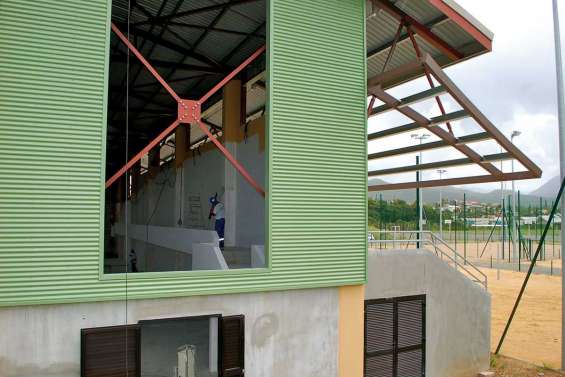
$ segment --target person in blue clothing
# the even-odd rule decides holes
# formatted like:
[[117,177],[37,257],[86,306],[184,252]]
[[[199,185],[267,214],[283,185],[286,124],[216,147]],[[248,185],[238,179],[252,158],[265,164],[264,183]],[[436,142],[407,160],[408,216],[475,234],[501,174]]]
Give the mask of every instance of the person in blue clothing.
[[209,199],[211,207],[210,209],[209,218],[215,217],[215,224],[214,228],[218,235],[219,239],[219,243],[220,249],[224,250],[224,241],[225,219],[225,211],[223,203],[220,202],[217,197],[217,192],[214,196]]

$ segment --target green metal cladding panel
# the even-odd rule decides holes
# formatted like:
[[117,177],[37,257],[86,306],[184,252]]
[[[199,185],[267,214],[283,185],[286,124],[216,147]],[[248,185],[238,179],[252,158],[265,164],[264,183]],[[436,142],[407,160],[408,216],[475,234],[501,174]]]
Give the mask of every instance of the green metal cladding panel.
[[128,277],[101,276],[99,268],[102,228],[106,89],[109,0],[0,0],[0,306],[108,300],[130,298],[146,298],[335,286],[364,283],[366,278],[366,156],[364,0],[271,0],[269,6],[269,189],[268,193],[270,269],[244,271],[188,272]]

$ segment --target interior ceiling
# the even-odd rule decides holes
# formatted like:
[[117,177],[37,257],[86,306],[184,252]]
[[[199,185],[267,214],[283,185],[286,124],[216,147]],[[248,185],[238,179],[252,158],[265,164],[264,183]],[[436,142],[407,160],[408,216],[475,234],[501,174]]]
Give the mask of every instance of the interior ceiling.
[[[112,0],[112,20],[123,33],[129,36],[133,44],[182,98],[198,98],[202,95],[265,43],[266,23],[266,0]],[[129,55],[126,46],[112,33],[111,40],[108,130],[108,160],[111,165],[115,161],[116,169],[123,164],[125,141],[125,120],[128,113],[128,151],[133,155],[176,118],[177,104],[148,71],[139,62],[135,56]],[[264,59],[259,59],[241,74],[245,81],[264,70]],[[213,98],[204,105],[204,110],[218,100]],[[129,93],[126,97],[126,85],[129,81]]]

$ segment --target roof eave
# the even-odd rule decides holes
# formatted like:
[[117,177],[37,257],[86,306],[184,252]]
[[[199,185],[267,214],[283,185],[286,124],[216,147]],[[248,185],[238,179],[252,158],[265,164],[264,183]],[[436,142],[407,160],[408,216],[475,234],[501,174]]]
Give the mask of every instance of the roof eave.
[[472,36],[474,39],[489,51],[492,51],[492,42],[494,38],[494,33],[491,31],[479,21],[456,2],[453,0],[429,0],[430,4],[437,8],[441,12]]

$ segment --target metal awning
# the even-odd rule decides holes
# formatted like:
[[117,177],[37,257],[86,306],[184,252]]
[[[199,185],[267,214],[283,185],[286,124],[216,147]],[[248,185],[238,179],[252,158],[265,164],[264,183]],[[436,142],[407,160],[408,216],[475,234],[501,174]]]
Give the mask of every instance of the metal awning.
[[[469,165],[479,166],[486,174],[444,179],[423,181],[418,178],[414,181],[395,183],[382,183],[369,186],[369,191],[379,191],[492,182],[537,178],[541,176],[541,169],[509,141],[469,99],[444,72],[442,68],[490,51],[492,47],[493,34],[452,0],[367,0],[368,14],[367,22],[368,74],[367,86],[370,99],[367,117],[372,118],[390,111],[397,111],[411,122],[368,134],[368,142],[378,141],[387,146],[386,138],[423,129],[435,136],[437,140],[423,144],[376,152],[368,154],[368,160],[372,161],[442,148],[453,148],[461,154],[461,158],[383,168],[369,171],[368,176],[372,178],[391,175]],[[386,91],[390,88],[423,76],[427,79],[430,88],[401,99],[395,98]],[[434,99],[441,115],[433,117],[426,117],[414,109],[414,105]],[[481,128],[481,132],[465,134],[451,124],[463,119],[471,119]],[[500,153],[482,154],[470,146],[486,141],[495,141],[501,149]],[[516,160],[524,169],[520,171],[504,172],[493,163],[506,160]],[[448,96],[461,109],[447,112],[443,102]],[[377,100],[382,101],[381,105],[374,107]]]
[[[409,33],[399,26],[408,24],[412,27],[417,41],[423,52],[430,55],[442,68],[491,51],[492,47],[493,33],[467,12],[453,0],[367,0],[367,75],[369,79],[390,69],[394,69],[405,65],[413,61],[417,58],[410,39]],[[396,77],[394,81],[381,83],[385,89],[413,79],[423,75],[423,71],[412,71]]]
[[[367,139],[371,142],[402,133],[423,129],[438,137],[440,140],[423,144],[369,154],[368,159],[375,160],[446,147],[453,147],[466,157],[417,165],[412,165],[369,171],[368,175],[372,177],[473,164],[479,166],[489,174],[448,179],[382,184],[369,186],[369,191],[379,191],[405,189],[420,187],[429,187],[539,178],[542,172],[540,168],[509,141],[451,80],[432,57],[426,54],[414,62],[371,79],[368,83],[368,91],[371,96],[383,102],[382,106],[373,107],[373,100],[368,110],[368,116],[373,117],[392,110],[397,111],[413,121],[410,123],[369,134]],[[411,70],[427,72],[432,83],[438,82],[439,86],[432,85],[432,89],[401,99],[394,98],[383,88],[382,83],[394,80],[400,75],[404,75]],[[427,118],[413,108],[413,104],[431,99],[442,94],[449,95],[462,109],[433,118]],[[443,129],[441,124],[465,118],[471,118],[482,128],[483,132],[458,137],[451,127]],[[471,148],[468,144],[492,139],[505,151],[497,154],[482,155]],[[504,172],[495,166],[492,162],[516,159],[527,170],[515,172]]]

